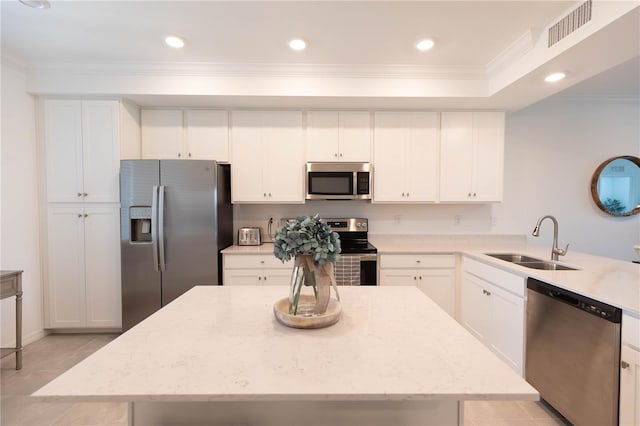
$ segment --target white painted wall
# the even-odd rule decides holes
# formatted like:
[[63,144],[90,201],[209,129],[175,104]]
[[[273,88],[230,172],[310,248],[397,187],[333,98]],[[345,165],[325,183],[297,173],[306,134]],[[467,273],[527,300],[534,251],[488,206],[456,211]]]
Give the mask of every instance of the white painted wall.
[[[573,101],[555,97],[520,111],[507,115],[505,153],[505,182],[503,203],[484,205],[379,205],[357,201],[308,202],[304,205],[236,205],[234,210],[235,226],[262,226],[266,233],[267,219],[319,213],[326,217],[368,217],[371,234],[530,234],[538,217],[545,214],[555,215],[559,221],[559,244],[571,243],[570,249],[583,252],[626,260],[636,259],[632,245],[640,243],[640,216],[629,218],[615,218],[604,214],[597,209],[590,196],[590,184],[592,173],[603,160],[623,154],[640,156],[640,107],[637,99],[630,101]],[[539,238],[529,237],[529,242],[550,247],[553,231],[551,223],[544,223]]]
[[[43,334],[41,273],[38,223],[39,225],[38,202],[35,104],[34,98],[26,93],[26,75],[16,64],[9,64],[3,57],[1,81],[1,170],[1,187],[0,268],[12,270],[19,269],[23,270],[23,344],[40,338]],[[1,301],[1,331],[0,342],[3,347],[15,345],[15,298]]]

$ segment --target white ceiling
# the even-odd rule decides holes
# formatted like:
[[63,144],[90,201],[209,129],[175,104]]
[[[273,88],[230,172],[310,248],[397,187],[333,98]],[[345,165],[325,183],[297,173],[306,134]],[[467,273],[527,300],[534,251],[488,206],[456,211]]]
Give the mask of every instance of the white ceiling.
[[[324,1],[51,1],[52,8],[45,10],[30,9],[15,1],[2,1],[2,46],[35,63],[54,62],[106,63],[175,61],[188,62],[260,64],[383,65],[412,65],[484,67],[518,38],[531,29],[544,27],[578,2],[570,1],[425,1],[421,2],[379,1],[340,2]],[[171,50],[162,41],[167,34],[175,34],[185,38],[187,45],[181,50]],[[419,52],[414,47],[418,40],[432,36],[438,43],[431,52]],[[301,53],[288,49],[287,41],[300,36],[308,42],[308,48]]]
[[[613,78],[593,76],[633,56],[638,47],[637,13],[627,18],[619,31],[611,24],[574,47],[570,37],[562,54],[531,62],[530,67],[504,67],[524,53],[534,51],[548,27],[584,1],[480,1],[179,1],[76,1],[50,0],[51,9],[33,10],[14,0],[0,0],[2,56],[21,63],[34,72],[30,84],[32,93],[115,95],[127,97],[142,105],[211,106],[286,106],[422,108],[487,108],[516,109],[566,89],[568,95],[638,94],[639,79],[637,61],[617,70]],[[541,74],[554,68],[573,69],[570,79],[554,87],[541,84]],[[169,49],[162,40],[171,33],[185,38],[186,46],[180,50]],[[428,37],[436,39],[436,47],[427,53],[415,50],[416,41]],[[305,39],[309,47],[300,53],[289,50],[287,42],[295,36]],[[600,17],[608,13],[594,0],[594,15]],[[258,79],[264,76],[290,78],[282,80]],[[133,81],[133,73],[149,79]],[[273,83],[289,86],[279,91]],[[80,69],[85,74],[68,77]],[[302,89],[292,94],[292,84]],[[159,76],[159,70],[174,79]],[[610,49],[605,46],[609,43],[618,43]]]

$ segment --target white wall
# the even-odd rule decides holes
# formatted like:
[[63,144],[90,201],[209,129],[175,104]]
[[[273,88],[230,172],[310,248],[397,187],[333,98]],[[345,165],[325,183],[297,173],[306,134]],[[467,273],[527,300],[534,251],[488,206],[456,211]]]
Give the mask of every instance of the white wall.
[[[35,103],[33,97],[26,93],[26,75],[18,66],[9,64],[3,57],[1,83],[1,188],[0,267],[4,270],[23,270],[23,344],[35,340],[43,335],[41,272],[39,242],[38,190],[37,185]],[[13,346],[15,339],[15,298],[1,300],[1,331],[0,342],[3,346]]]
[[[573,250],[626,260],[636,259],[632,246],[640,242],[640,215],[629,218],[614,218],[599,211],[591,199],[590,184],[592,174],[601,162],[611,157],[625,154],[640,156],[640,107],[637,101],[574,101],[555,97],[507,116],[505,152],[505,174],[504,199],[502,203],[486,205],[379,205],[358,201],[333,202],[315,201],[300,205],[236,205],[234,211],[235,227],[257,225],[265,228],[269,217],[276,219],[304,214],[318,213],[326,217],[368,217],[371,234],[507,234],[530,235],[538,217],[547,214],[553,214],[559,221],[559,244],[570,243]],[[539,238],[529,237],[529,242],[550,247],[553,230],[550,223],[544,223]]]

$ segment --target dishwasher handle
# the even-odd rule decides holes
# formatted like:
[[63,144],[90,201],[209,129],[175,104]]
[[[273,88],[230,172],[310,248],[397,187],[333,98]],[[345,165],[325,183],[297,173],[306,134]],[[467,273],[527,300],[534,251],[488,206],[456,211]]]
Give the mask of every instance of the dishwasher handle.
[[527,287],[529,291],[533,291],[562,303],[566,304],[613,323],[621,323],[622,313],[621,309],[576,293],[551,285],[533,278],[527,278]]

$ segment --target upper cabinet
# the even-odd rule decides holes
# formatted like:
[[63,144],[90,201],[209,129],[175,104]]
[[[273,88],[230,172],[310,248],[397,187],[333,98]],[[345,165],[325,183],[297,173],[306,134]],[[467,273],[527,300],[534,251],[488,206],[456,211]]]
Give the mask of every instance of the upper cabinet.
[[306,141],[306,155],[307,161],[326,162],[334,161],[355,162],[369,162],[371,158],[371,138],[370,113],[359,111],[308,111],[307,116]]
[[504,141],[505,116],[503,112],[443,112],[441,117],[440,194],[440,200],[444,202],[495,202],[502,201]]
[[44,100],[45,123],[44,128],[47,202],[119,202],[119,172],[120,150],[119,121],[119,102],[107,100]]
[[159,109],[157,110],[141,110],[141,127],[142,159],[202,159],[229,162],[229,141],[228,112],[218,110],[199,110]]
[[233,164],[232,171],[232,203],[304,203],[304,159],[302,117],[301,111],[233,111],[231,119],[231,144]]
[[439,163],[438,159],[439,137],[439,114],[430,112],[379,112],[375,114],[374,137],[374,202],[401,203],[421,203],[434,202],[438,200],[438,179]]

